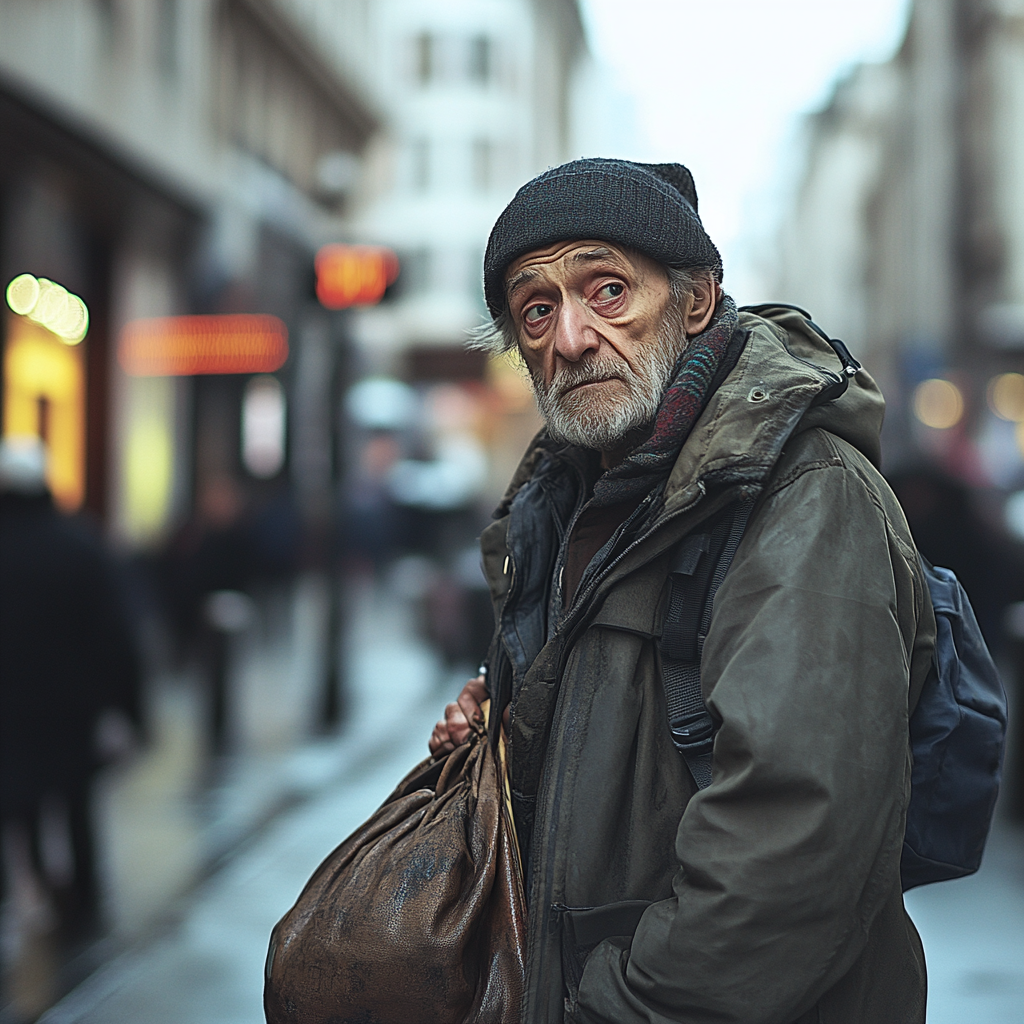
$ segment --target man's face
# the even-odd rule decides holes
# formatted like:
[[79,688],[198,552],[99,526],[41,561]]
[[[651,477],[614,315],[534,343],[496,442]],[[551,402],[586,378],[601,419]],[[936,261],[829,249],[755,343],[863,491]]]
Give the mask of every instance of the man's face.
[[531,375],[541,410],[553,435],[572,444],[608,451],[623,445],[631,433],[652,422],[686,337],[681,314],[672,301],[667,273],[654,261],[602,241],[584,240],[556,244],[519,257],[506,272],[506,291],[521,350]]

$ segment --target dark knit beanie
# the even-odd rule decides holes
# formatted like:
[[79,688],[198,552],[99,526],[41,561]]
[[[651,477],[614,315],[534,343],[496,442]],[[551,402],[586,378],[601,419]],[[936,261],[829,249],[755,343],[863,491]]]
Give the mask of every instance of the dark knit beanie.
[[491,316],[498,317],[505,307],[504,276],[509,265],[520,255],[558,242],[593,238],[632,247],[661,263],[678,269],[710,269],[720,282],[722,275],[722,258],[703,227],[697,212],[697,196],[691,173],[682,164],[647,164],[615,159],[589,158],[572,161],[544,172],[521,187],[492,228],[484,259],[484,293]]

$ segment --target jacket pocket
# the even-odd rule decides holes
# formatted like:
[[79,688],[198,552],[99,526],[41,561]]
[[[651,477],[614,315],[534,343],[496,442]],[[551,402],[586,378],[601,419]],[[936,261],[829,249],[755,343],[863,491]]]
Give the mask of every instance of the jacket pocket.
[[632,937],[645,910],[651,905],[651,901],[633,900],[617,902],[596,907],[571,907],[558,903],[551,905],[560,929],[560,945],[563,980],[566,993],[566,1008],[570,1013],[575,1012],[580,984],[587,957],[600,942],[613,937]]

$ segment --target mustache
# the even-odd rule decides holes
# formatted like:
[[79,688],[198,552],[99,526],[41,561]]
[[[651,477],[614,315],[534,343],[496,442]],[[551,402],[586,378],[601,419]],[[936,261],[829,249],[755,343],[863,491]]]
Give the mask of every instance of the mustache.
[[563,368],[555,374],[548,389],[549,395],[558,400],[575,388],[586,384],[599,383],[614,379],[625,381],[632,375],[628,366],[623,361],[604,359],[600,360],[590,360]]

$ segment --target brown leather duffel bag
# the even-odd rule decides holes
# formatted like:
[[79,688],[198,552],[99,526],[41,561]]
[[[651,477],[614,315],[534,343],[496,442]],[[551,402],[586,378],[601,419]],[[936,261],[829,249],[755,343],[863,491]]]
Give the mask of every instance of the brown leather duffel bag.
[[463,745],[439,760],[429,759],[412,770],[379,810],[321,863],[292,908],[273,930],[266,966],[264,1004],[267,1024],[519,1024],[524,984],[525,903],[504,765],[504,745],[499,738],[496,752],[481,725]]

